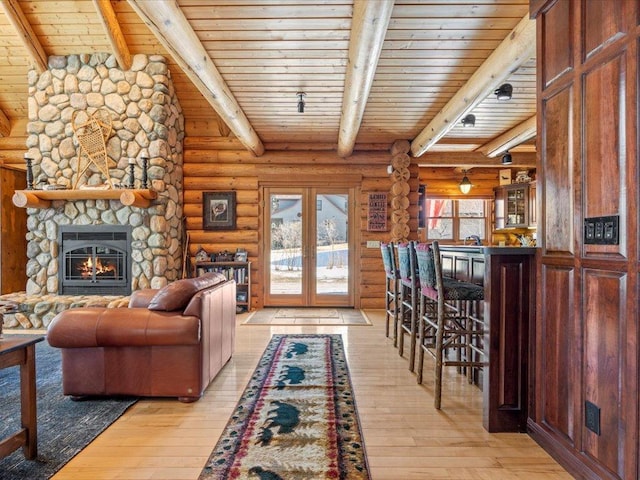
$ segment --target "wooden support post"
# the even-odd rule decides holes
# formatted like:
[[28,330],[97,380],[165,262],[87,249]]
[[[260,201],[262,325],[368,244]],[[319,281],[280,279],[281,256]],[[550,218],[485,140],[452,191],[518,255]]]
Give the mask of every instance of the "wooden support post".
[[122,70],[130,70],[132,61],[130,52],[116,15],[110,0],[93,0],[99,18],[103,24],[106,33],[112,46],[113,52]]
[[156,37],[164,46],[188,77],[244,146],[255,155],[260,157],[264,152],[264,146],[227,84],[213,62],[198,36],[184,14],[177,2],[169,0],[156,0],[152,2],[145,0],[129,0],[129,4],[137,13]]
[[386,0],[374,2],[367,0],[358,0],[354,2],[349,51],[349,61],[347,69],[337,152],[340,157],[346,157],[352,154],[368,98],[394,4],[394,0]]
[[535,22],[531,20],[527,14],[476,71],[466,83],[433,118],[429,124],[415,137],[411,144],[411,151],[414,157],[418,157],[424,153],[449,131],[458,121],[479,103],[486,98],[488,94],[535,54],[536,36]]
[[33,30],[27,18],[22,10],[18,0],[3,0],[0,5],[10,23],[12,24],[21,41],[28,52],[35,67],[40,74],[48,69],[48,57],[37,36]]

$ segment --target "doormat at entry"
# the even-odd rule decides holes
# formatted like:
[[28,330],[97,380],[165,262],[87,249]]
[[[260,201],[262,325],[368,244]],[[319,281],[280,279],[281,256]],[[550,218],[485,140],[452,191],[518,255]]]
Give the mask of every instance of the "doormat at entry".
[[246,325],[329,325],[368,326],[372,324],[364,312],[361,310],[346,308],[265,308],[254,312],[242,323]]

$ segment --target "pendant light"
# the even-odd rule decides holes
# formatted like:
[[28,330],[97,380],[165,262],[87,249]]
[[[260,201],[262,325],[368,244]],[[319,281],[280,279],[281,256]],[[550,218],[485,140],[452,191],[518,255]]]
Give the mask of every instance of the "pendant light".
[[466,170],[463,170],[463,175],[464,175],[459,185],[459,190],[460,188],[461,193],[465,194],[465,195],[469,193],[472,187],[472,185],[467,175],[466,174]]

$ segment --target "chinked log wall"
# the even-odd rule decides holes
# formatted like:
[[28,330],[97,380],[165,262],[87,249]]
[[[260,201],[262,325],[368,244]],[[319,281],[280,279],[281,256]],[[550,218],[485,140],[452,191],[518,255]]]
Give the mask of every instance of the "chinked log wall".
[[[640,269],[638,227],[638,75],[640,6],[638,0],[600,1],[567,0],[551,1],[535,0],[530,3],[537,22],[538,141],[540,160],[538,171],[539,227],[540,257],[538,263],[537,319],[535,327],[534,404],[530,411],[529,426],[535,438],[578,478],[611,480],[615,479],[636,480],[640,478],[639,435],[639,356],[638,273]],[[619,215],[621,241],[616,245],[586,244],[583,240],[583,222],[584,218]],[[586,401],[600,407],[595,415],[586,414]]]
[[[13,193],[16,189],[23,189],[26,185],[26,172],[15,169],[16,165],[23,167],[25,163],[23,157],[26,150],[26,137],[17,137],[0,137],[0,225],[2,233],[0,240],[0,293],[4,294],[24,290],[26,279],[26,265],[27,261],[26,248],[26,210],[14,208],[11,200]],[[16,246],[24,246],[17,249]]]
[[[263,305],[263,284],[262,265],[259,258],[259,245],[262,235],[261,231],[260,182],[278,177],[288,181],[287,187],[303,186],[306,179],[322,179],[328,187],[353,176],[362,176],[357,188],[357,211],[359,227],[356,237],[357,245],[355,267],[359,275],[359,283],[356,287],[354,306],[358,308],[384,308],[384,276],[379,248],[365,248],[368,240],[389,241],[391,232],[367,232],[367,210],[368,194],[372,192],[389,192],[393,181],[387,172],[392,156],[389,151],[377,151],[357,152],[345,159],[338,157],[335,152],[321,151],[269,151],[257,158],[245,150],[239,142],[225,138],[215,137],[199,137],[187,135],[184,144],[184,212],[190,239],[190,253],[192,257],[200,246],[211,253],[225,250],[235,251],[237,247],[245,248],[252,263],[252,306],[257,309]],[[232,231],[205,231],[202,227],[202,193],[208,191],[236,191],[237,203],[237,228]],[[412,162],[410,186],[411,239],[417,239],[417,211],[418,165]]]

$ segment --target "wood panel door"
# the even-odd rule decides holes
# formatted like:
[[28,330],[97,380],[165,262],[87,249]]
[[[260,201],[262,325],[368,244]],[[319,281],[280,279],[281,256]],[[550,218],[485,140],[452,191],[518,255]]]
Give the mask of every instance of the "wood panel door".
[[[635,0],[604,1],[569,0],[565,1],[531,2],[532,10],[537,17],[538,47],[538,147],[540,152],[537,193],[541,207],[538,222],[539,261],[537,270],[539,281],[535,329],[533,392],[529,423],[532,435],[578,478],[638,480],[640,471],[638,446],[640,399],[638,387],[639,331],[638,302],[639,259],[638,210],[638,113],[639,3]],[[618,216],[620,241],[607,245],[585,242],[584,219]]]

